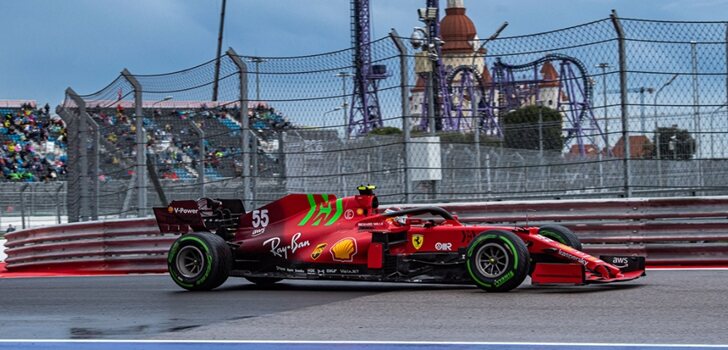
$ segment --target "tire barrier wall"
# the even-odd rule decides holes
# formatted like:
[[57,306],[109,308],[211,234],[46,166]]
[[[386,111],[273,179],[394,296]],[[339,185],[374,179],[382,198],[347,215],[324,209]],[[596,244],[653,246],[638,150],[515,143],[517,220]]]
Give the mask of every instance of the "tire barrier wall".
[[6,267],[8,271],[41,271],[93,273],[147,273],[166,272],[166,258],[167,250],[177,236],[172,234],[161,234],[153,218],[122,220],[86,222],[23,230],[6,234]]
[[[630,255],[646,255],[649,266],[706,266],[711,265],[728,266],[728,197],[706,197],[702,198],[676,198],[609,200],[573,200],[524,202],[447,203],[438,205],[456,214],[464,222],[470,224],[487,223],[521,225],[538,225],[548,223],[559,223],[572,229],[584,244],[585,250],[591,254]],[[166,271],[166,253],[177,235],[161,234],[153,218],[79,223],[17,231],[6,235],[7,270],[12,271],[40,271],[47,270],[92,273],[145,273]]]

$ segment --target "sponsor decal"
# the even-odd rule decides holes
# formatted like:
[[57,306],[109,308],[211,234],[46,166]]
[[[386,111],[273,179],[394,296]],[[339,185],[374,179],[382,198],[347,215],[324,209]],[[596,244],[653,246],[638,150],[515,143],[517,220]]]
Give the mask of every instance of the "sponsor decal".
[[252,232],[252,236],[255,237],[260,235],[264,233],[265,233],[266,228],[264,227],[262,228],[254,229]]
[[304,274],[307,272],[304,270],[299,268],[295,268],[287,267],[276,266],[276,271],[281,272],[297,274]]
[[439,251],[451,251],[452,249],[452,243],[448,242],[437,242],[435,245],[435,249]]
[[611,264],[618,268],[622,269],[628,267],[629,263],[629,258],[627,257],[613,257],[612,260]]
[[362,215],[364,214],[364,210],[362,208],[358,208],[356,211],[356,214],[361,216]]
[[334,244],[330,247],[330,251],[333,260],[337,261],[346,262],[351,262],[358,251],[356,241],[353,237],[348,237],[340,240]]
[[327,243],[320,243],[322,244],[318,244],[314,249],[311,254],[311,259],[315,261],[316,260],[317,260],[322,253],[323,253],[324,249],[327,245]]
[[270,251],[273,256],[288,259],[289,251],[292,255],[301,248],[305,247],[310,246],[310,242],[308,240],[299,242],[302,234],[299,232],[292,236],[290,244],[281,246],[281,239],[278,237],[270,238],[263,242],[263,245],[270,245]]
[[358,226],[359,230],[369,230],[373,229],[386,227],[386,226],[385,222],[367,222],[365,223],[359,223]]
[[575,256],[563,251],[564,250],[558,250],[558,254],[568,259],[581,263],[581,264],[586,266],[587,264],[587,262],[582,258]]
[[514,272],[513,271],[509,271],[507,274],[497,279],[494,284],[495,284],[496,287],[502,286],[501,285],[509,280],[514,276]]
[[353,219],[355,214],[353,210],[351,209],[347,209],[344,214],[344,218],[347,220],[349,220]]
[[198,213],[198,209],[177,208],[172,207],[168,207],[168,211],[169,213],[182,214],[196,214]]
[[424,236],[420,234],[413,234],[411,240],[412,244],[416,250],[419,250],[422,246],[424,242]]

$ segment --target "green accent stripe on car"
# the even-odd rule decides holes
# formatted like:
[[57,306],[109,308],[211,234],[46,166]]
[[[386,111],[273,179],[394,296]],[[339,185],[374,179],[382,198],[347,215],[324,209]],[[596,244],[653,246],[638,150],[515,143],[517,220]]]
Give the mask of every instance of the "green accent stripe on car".
[[326,222],[325,226],[329,226],[333,224],[341,217],[343,210],[343,206],[342,199],[337,199],[336,202],[336,211],[333,217],[327,222]]
[[316,205],[313,194],[307,194],[308,202],[309,202],[310,208],[306,216],[299,222],[298,226],[304,226],[311,218],[314,214],[316,210]]

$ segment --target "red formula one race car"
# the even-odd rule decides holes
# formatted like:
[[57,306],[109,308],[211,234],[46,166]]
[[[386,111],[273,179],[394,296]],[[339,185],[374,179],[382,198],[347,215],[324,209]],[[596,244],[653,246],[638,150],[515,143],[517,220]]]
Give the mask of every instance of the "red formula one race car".
[[533,284],[563,284],[578,285],[632,280],[644,275],[644,257],[597,257],[581,252],[581,244],[575,235],[565,227],[553,225],[539,227],[465,226],[454,216],[440,207],[425,207],[395,211],[379,209],[373,186],[359,186],[359,195],[341,198],[328,194],[291,194],[246,214],[240,200],[209,199],[173,201],[167,208],[155,208],[154,212],[161,231],[183,234],[171,245],[168,256],[169,274],[178,285],[189,290],[208,290],[218,287],[230,276],[243,277],[259,285],[271,284],[284,279],[316,279],[464,284],[474,284],[488,292],[505,292],[517,287],[530,275]]

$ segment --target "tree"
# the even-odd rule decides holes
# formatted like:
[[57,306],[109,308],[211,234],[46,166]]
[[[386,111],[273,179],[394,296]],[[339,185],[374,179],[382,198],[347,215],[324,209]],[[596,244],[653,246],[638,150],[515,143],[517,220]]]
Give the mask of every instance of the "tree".
[[501,118],[504,134],[504,147],[513,148],[539,150],[540,145],[539,140],[539,111],[543,123],[541,127],[543,142],[543,150],[562,151],[564,144],[562,133],[562,115],[556,110],[546,107],[533,105],[520,108],[505,115]]
[[[696,143],[690,133],[685,129],[679,129],[675,124],[671,127],[661,127],[657,128],[656,133],[659,137],[659,142],[655,143],[659,145],[660,158],[670,160],[688,160],[693,158],[696,150]],[[653,152],[653,158],[657,159],[657,147],[654,147]]]
[[383,136],[392,135],[401,135],[403,132],[399,128],[386,126],[385,127],[381,127],[377,128],[371,130],[367,135],[385,135]]

